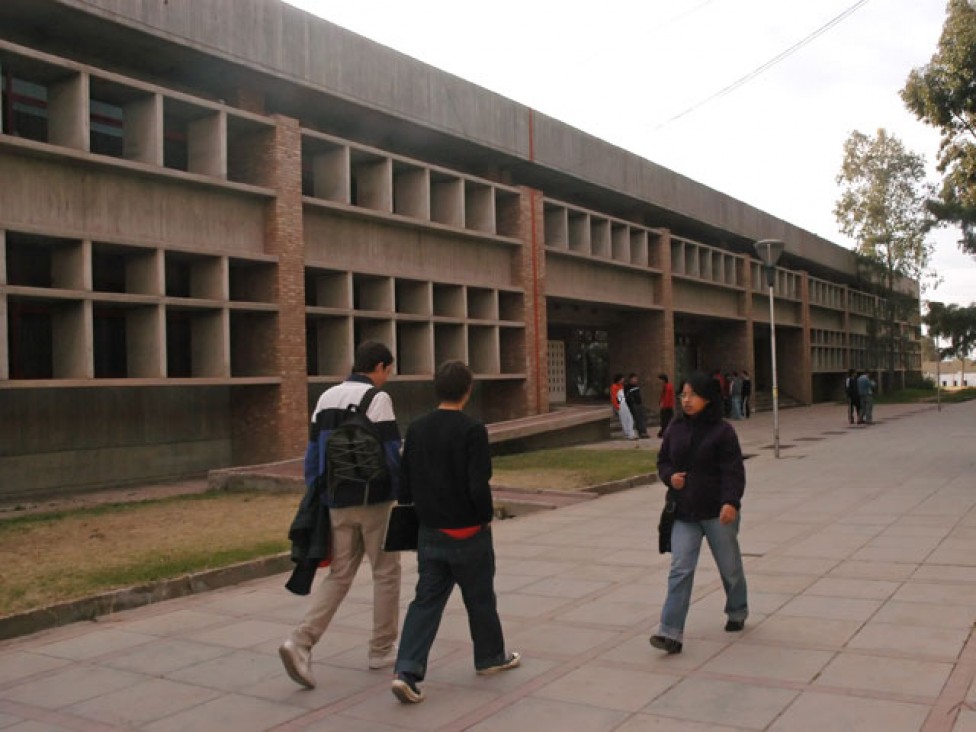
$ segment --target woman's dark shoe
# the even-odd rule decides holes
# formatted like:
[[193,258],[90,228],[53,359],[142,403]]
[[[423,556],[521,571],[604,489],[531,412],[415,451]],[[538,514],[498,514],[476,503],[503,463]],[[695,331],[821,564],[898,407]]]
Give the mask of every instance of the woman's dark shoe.
[[731,620],[731,619],[727,621],[724,630],[727,632],[738,632],[743,630],[745,622],[744,620]]
[[655,635],[650,637],[650,645],[658,649],[666,651],[669,654],[677,654],[682,652],[682,642],[677,640],[660,635]]

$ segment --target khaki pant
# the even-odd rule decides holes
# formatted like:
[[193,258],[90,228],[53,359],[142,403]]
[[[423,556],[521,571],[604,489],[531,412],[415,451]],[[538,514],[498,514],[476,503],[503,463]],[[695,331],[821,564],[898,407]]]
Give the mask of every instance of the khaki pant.
[[383,544],[392,502],[336,509],[330,509],[332,539],[332,557],[329,573],[314,592],[311,607],[298,627],[292,632],[291,639],[298,645],[309,648],[317,643],[326,630],[351,586],[364,554],[369,557],[373,580],[373,629],[369,650],[369,657],[382,657],[389,654],[397,637],[401,572],[399,552],[383,552]]

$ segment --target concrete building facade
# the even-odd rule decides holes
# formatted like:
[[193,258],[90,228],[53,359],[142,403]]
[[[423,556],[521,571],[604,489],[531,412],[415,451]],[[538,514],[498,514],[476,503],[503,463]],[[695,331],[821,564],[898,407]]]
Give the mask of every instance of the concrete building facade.
[[[274,0],[3,0],[0,15],[0,495],[10,497],[198,472],[216,467],[293,458],[304,448],[310,407],[321,391],[347,374],[356,342],[381,339],[395,350],[397,373],[389,386],[403,421],[430,407],[434,366],[449,357],[468,361],[478,378],[472,409],[488,422],[538,414],[579,398],[602,398],[608,371],[638,372],[652,400],[656,373],[681,374],[692,368],[749,369],[759,390],[770,388],[768,292],[751,244],[765,237],[787,242],[775,286],[780,391],[803,404],[835,396],[847,367],[873,367],[872,338],[882,303],[863,282],[851,251],[534,111]],[[899,325],[906,337],[898,374],[920,371],[917,318]]]

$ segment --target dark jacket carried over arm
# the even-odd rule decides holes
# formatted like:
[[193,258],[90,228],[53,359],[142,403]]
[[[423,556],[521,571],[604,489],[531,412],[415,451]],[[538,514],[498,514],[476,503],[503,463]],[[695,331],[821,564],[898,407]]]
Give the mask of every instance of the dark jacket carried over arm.
[[[669,488],[668,497],[677,502],[676,518],[680,520],[704,520],[717,518],[723,505],[728,504],[739,510],[745,487],[745,475],[743,459],[737,436],[731,425],[723,420],[712,421],[684,418],[672,422],[665,434],[657,459],[658,476]],[[675,472],[687,472],[685,487],[679,491],[672,487],[671,479]]]

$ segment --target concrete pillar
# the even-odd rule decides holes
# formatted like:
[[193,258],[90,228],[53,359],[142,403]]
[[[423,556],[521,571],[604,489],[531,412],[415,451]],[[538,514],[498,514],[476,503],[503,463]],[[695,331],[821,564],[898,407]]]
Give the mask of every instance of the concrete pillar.
[[499,227],[507,231],[516,231],[522,245],[516,255],[514,281],[524,288],[525,354],[525,368],[526,378],[519,408],[522,414],[540,414],[549,412],[548,372],[548,329],[546,300],[544,207],[542,192],[521,186],[519,206],[509,208],[510,213],[517,215],[518,221],[514,227],[511,222],[502,222]]
[[809,276],[808,272],[800,272],[800,293],[801,323],[802,327],[801,336],[802,359],[799,365],[802,371],[801,392],[795,395],[803,404],[808,405],[813,403],[811,335],[810,286]]
[[[5,293],[0,293],[0,380],[9,379],[9,360],[8,345],[9,341],[8,328],[7,297]],[[7,285],[6,262],[6,232],[0,228],[0,285]]]
[[187,131],[188,172],[226,179],[227,175],[227,125],[226,112],[218,111],[189,123]]
[[90,150],[89,78],[86,73],[79,73],[48,87],[48,142],[86,152]]
[[163,99],[159,93],[132,101],[124,106],[123,143],[123,156],[127,159],[159,166],[164,165],[163,112]]
[[755,335],[753,315],[753,289],[754,285],[752,277],[753,269],[750,265],[751,260],[747,257],[742,257],[736,266],[740,268],[739,283],[744,289],[740,305],[742,313],[745,318],[745,327],[746,351],[743,366],[752,377],[755,373]]
[[271,331],[268,349],[271,353],[272,372],[280,378],[280,384],[266,387],[241,387],[231,390],[234,409],[234,462],[250,464],[300,457],[307,442],[310,411],[308,388],[305,333],[305,258],[301,178],[301,135],[298,120],[275,115],[275,126],[270,134],[260,137],[246,153],[255,157],[247,164],[258,173],[256,184],[276,190],[275,198],[267,205],[265,251],[278,257],[274,285],[276,300],[279,304],[275,327]]

